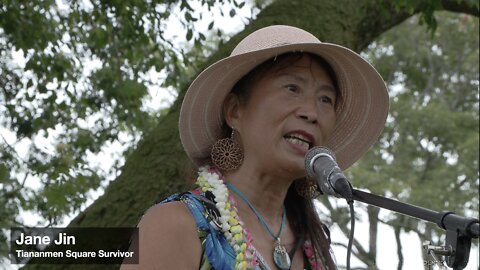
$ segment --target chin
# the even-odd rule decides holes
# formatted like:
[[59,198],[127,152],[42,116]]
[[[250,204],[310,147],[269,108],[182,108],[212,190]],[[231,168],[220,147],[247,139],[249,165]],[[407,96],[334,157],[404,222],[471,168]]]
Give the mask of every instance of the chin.
[[283,168],[287,168],[286,169],[293,180],[295,180],[306,176],[306,173],[304,165],[304,161],[302,159],[302,162],[294,161],[296,162],[289,162],[289,164],[284,166]]

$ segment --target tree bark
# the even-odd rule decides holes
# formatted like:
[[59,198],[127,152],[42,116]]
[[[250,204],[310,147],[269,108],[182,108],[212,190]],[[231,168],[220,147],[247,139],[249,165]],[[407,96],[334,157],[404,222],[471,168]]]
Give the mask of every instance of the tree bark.
[[380,209],[374,206],[372,206],[368,205],[367,209],[369,224],[369,253],[371,265],[377,266],[376,265],[377,246],[378,224],[378,217]]
[[[125,164],[120,175],[108,185],[103,195],[74,219],[69,226],[80,227],[122,227],[135,226],[148,208],[168,195],[190,188],[187,180],[191,179],[193,167],[184,154],[179,138],[178,125],[178,119],[181,104],[186,88],[181,90],[179,97],[166,115],[159,119],[158,126],[141,140],[131,155],[127,157]],[[277,0],[262,10],[258,16],[243,30],[218,49],[205,64],[204,67],[228,55],[236,44],[243,38],[254,30],[273,24],[284,24],[300,27],[310,32],[323,41],[337,43],[348,47],[358,52],[364,49],[381,34],[413,15],[405,11],[396,9],[390,1],[378,0],[366,0],[353,2],[348,0],[333,1],[325,0]],[[442,1],[447,9],[451,5],[453,11],[460,11],[478,15],[478,8],[469,8],[466,3],[453,1]],[[107,265],[103,265],[99,267],[82,265],[58,265],[59,269],[73,268],[77,269],[106,269]],[[30,265],[25,268],[55,269],[54,265],[43,266],[39,265]],[[107,267],[114,269],[116,265]]]
[[397,247],[397,251],[398,261],[397,270],[402,270],[404,261],[403,254],[402,245],[400,237],[401,233],[401,228],[399,227],[395,227],[394,230],[396,242]]

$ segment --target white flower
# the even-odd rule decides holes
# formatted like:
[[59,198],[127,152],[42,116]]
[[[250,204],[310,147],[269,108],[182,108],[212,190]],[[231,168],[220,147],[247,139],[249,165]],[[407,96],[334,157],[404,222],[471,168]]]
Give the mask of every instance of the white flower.
[[[225,237],[238,255],[244,255],[241,245],[246,243],[244,236],[246,233],[244,228],[244,224],[238,217],[234,201],[229,196],[229,190],[218,174],[214,172],[210,174],[208,165],[199,169],[199,176],[197,179],[197,185],[204,191],[210,191],[215,196],[216,206],[220,213],[220,217],[218,219]],[[251,255],[244,258],[248,261],[236,261],[236,269],[239,264],[247,264],[252,265],[252,261],[255,257]],[[229,222],[230,218],[237,221],[231,223],[235,226],[231,226]],[[255,250],[250,250],[251,254],[254,254]],[[234,235],[231,230],[238,232]],[[254,263],[252,267],[256,267]]]
[[220,209],[224,209],[225,207],[225,202],[219,201],[221,202],[217,202],[216,206]]
[[230,225],[229,225],[225,223],[220,224],[222,225],[222,231],[224,232],[228,232],[230,229]]
[[222,215],[219,219],[223,225],[223,223],[229,224],[228,223],[228,221],[230,217],[228,216],[226,216]]

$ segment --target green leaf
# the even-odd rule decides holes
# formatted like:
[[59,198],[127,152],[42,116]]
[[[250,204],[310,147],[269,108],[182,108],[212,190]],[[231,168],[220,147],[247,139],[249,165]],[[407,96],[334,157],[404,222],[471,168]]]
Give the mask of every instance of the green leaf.
[[33,83],[32,79],[29,79],[26,86],[27,89],[31,87],[33,84]]
[[6,183],[7,179],[8,181],[9,175],[9,171],[6,165],[2,163],[0,163],[0,183]]
[[188,29],[186,36],[186,40],[189,41],[191,40],[193,36],[193,32],[192,29]]

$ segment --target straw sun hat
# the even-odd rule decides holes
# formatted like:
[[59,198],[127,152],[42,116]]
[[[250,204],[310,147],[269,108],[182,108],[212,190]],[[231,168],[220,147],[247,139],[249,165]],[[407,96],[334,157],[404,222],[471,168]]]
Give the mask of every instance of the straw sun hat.
[[222,126],[224,121],[222,110],[224,100],[235,84],[239,80],[256,66],[273,57],[290,52],[307,52],[321,56],[332,66],[337,78],[342,101],[337,110],[337,121],[333,135],[325,146],[331,149],[335,154],[340,168],[346,169],[361,157],[377,139],[384,126],[388,112],[389,102],[387,88],[382,78],[370,64],[357,54],[349,49],[335,44],[321,42],[313,35],[301,29],[289,26],[277,25],[263,28],[252,33],[245,38],[236,46],[231,55],[213,64],[207,68],[193,81],[185,95],[181,109],[179,123],[179,129],[181,141],[188,156],[195,164],[201,165],[210,154],[211,147],[222,135]]

